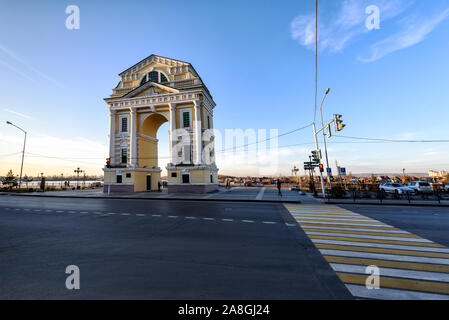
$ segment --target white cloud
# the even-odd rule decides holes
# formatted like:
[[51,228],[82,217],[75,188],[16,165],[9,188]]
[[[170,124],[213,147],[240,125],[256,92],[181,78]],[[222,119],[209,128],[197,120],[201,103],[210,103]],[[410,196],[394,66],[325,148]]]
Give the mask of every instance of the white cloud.
[[[79,166],[89,170],[90,173],[100,174],[108,153],[108,146],[100,142],[80,137],[68,138],[63,138],[42,134],[29,134],[27,138],[26,150],[24,168],[24,172],[30,174],[34,174],[38,171],[48,174],[72,173],[74,168]],[[1,154],[8,154],[21,151],[23,140],[23,135],[2,135],[0,138],[0,146]],[[6,170],[12,169],[16,171],[19,169],[20,161],[17,161],[19,156],[13,157],[2,157],[0,163],[0,174]]]
[[37,69],[31,65],[12,50],[5,46],[0,43],[0,51],[16,64],[20,66],[20,68],[16,68],[11,64],[4,61],[0,60],[0,64],[8,68],[17,74],[33,82],[38,83],[39,81],[35,77],[36,75],[52,83],[60,88],[64,88],[64,86],[60,83],[51,77]]
[[[401,15],[414,4],[414,1],[394,0],[344,0],[337,8],[333,14],[329,8],[320,11],[318,37],[318,46],[320,51],[334,53],[340,52],[352,41],[369,32],[365,25],[365,21],[368,16],[365,12],[366,7],[374,5],[380,8],[381,29],[386,29],[385,24],[389,19],[396,23],[395,27],[399,27],[399,31],[393,33],[385,39],[376,42],[368,47],[369,53],[364,57],[359,55],[358,59],[363,62],[372,62],[382,58],[389,54],[418,44],[442,22],[449,16],[449,9],[430,17],[417,8],[414,13],[409,13],[405,16]],[[296,17],[290,24],[291,37],[309,50],[315,50],[315,14],[304,14]],[[398,21],[400,14],[402,19]]]
[[419,19],[410,16],[402,21],[403,30],[385,39],[375,43],[370,48],[370,55],[366,58],[359,57],[359,60],[365,62],[373,62],[391,53],[410,47],[419,43],[442,22],[449,17],[449,8],[441,13],[430,18],[424,19]]
[[[406,2],[402,0],[345,0],[335,14],[319,15],[319,21],[318,40],[319,50],[333,52],[338,52],[344,49],[352,39],[369,31],[365,26],[365,20],[368,16],[365,12],[366,7],[370,5],[374,5],[378,6],[381,12],[381,21],[384,22],[402,13],[411,3],[411,1]],[[290,27],[292,38],[308,49],[314,50],[315,46],[315,14],[298,15],[291,23]]]
[[27,115],[13,110],[7,109],[2,109],[5,111],[12,114],[28,119],[31,119],[31,117]]

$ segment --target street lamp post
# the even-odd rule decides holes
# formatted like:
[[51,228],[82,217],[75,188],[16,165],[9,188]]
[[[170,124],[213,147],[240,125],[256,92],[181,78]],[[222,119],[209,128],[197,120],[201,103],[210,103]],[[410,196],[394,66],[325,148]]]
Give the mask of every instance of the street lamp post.
[[9,121],[6,122],[6,123],[13,126],[17,128],[23,132],[24,132],[24,142],[23,146],[22,157],[20,173],[18,186],[19,190],[21,186],[22,174],[24,158],[24,155],[26,142],[27,132],[21,128],[15,125]]

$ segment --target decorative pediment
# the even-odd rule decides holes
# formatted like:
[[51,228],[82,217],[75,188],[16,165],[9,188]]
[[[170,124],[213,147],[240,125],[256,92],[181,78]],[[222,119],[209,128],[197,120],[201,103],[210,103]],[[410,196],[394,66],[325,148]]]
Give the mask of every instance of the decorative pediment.
[[[181,72],[186,71],[190,65],[190,63],[178,60],[163,57],[152,54],[129,68],[120,73],[119,76],[124,76],[122,75],[140,72],[145,69],[148,69],[148,65],[163,66],[176,69],[179,68]],[[175,71],[177,70],[172,70]],[[176,73],[178,72],[173,72]]]
[[178,93],[180,92],[180,90],[172,88],[168,86],[152,82],[147,82],[122,97],[124,98],[128,98],[144,96],[151,96],[163,94]]

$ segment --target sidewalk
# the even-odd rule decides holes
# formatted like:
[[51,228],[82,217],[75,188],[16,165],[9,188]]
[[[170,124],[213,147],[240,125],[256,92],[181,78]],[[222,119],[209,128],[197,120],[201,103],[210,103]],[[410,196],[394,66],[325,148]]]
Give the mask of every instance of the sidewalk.
[[408,200],[383,200],[382,203],[376,199],[356,199],[356,202],[352,199],[333,199],[327,200],[319,199],[319,202],[323,204],[343,204],[366,205],[386,205],[409,206],[426,206],[445,207],[449,207],[449,200],[441,200],[439,204],[438,201],[430,200],[425,201],[423,200],[412,200],[409,204]]
[[160,200],[168,199],[173,200],[230,201],[255,202],[269,202],[292,203],[297,203],[315,201],[306,196],[302,196],[296,191],[291,191],[287,189],[282,189],[282,197],[278,195],[277,189],[264,188],[260,187],[234,187],[230,189],[220,188],[218,192],[205,194],[168,194],[166,189],[161,192],[116,193],[106,194],[102,189],[86,190],[49,191],[48,192],[16,193],[9,193],[9,195],[22,196],[45,197],[61,197],[80,198],[125,199],[136,199],[143,200],[145,199]]

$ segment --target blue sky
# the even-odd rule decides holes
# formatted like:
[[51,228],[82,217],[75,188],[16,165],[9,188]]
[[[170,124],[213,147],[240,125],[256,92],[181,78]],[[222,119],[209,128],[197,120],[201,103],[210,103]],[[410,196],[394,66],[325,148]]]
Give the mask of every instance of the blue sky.
[[[0,175],[11,169],[18,172],[20,156],[11,154],[21,150],[22,137],[19,131],[5,124],[8,119],[29,131],[28,155],[25,164],[25,172],[34,175],[41,171],[50,174],[72,172],[74,167],[81,166],[89,173],[100,173],[108,150],[108,113],[103,98],[107,97],[119,79],[117,74],[152,53],[190,62],[200,74],[216,101],[215,127],[222,131],[235,128],[276,129],[281,133],[309,124],[313,121],[314,91],[314,50],[313,45],[314,1],[187,1],[1,1],[0,6],[0,91],[2,99],[0,106]],[[324,107],[327,119],[334,113],[341,113],[347,126],[341,135],[395,139],[449,139],[447,96],[449,89],[449,0],[417,1],[387,0],[329,1],[321,0],[319,23],[319,98],[328,87],[332,88]],[[352,140],[334,137],[329,142],[329,155],[332,166],[336,159],[351,172],[399,172],[403,167],[409,172],[425,172],[429,169],[449,169],[449,149],[445,143],[389,144],[344,143]],[[293,165],[300,166],[314,146],[312,133],[309,129],[279,138],[278,146],[304,144],[279,150],[279,173],[288,174]],[[218,158],[221,173],[258,174],[257,166]],[[80,30],[67,30],[65,8],[73,4],[80,6]],[[365,7],[376,4],[380,9],[380,29],[367,31]],[[161,142],[166,141],[166,125],[162,128]],[[41,154],[65,159],[42,158]]]

